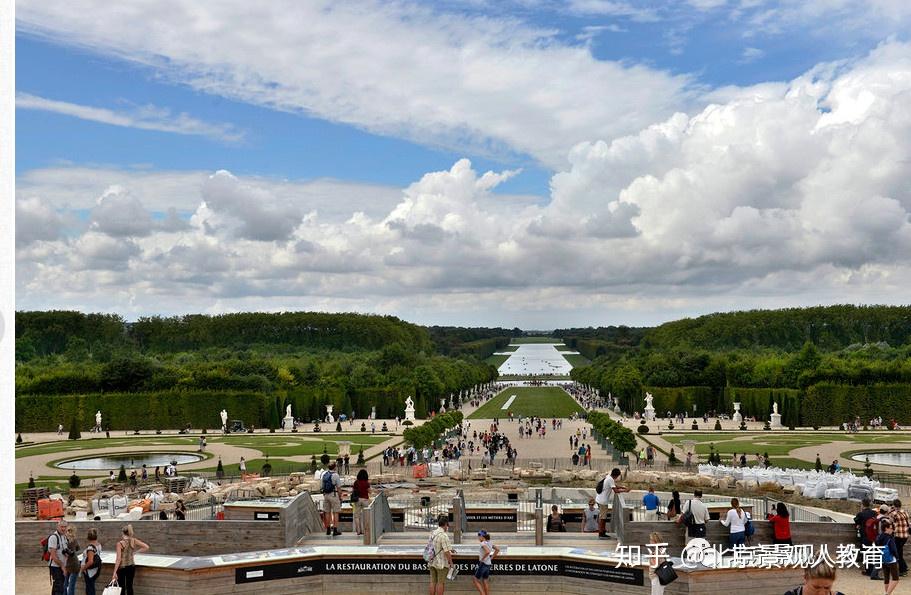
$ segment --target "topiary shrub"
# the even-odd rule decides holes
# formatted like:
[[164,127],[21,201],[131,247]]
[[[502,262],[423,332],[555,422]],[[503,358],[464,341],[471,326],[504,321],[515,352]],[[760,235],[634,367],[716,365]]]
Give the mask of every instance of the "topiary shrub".
[[28,489],[32,489],[36,487],[35,481],[31,473],[29,478],[28,485]]
[[313,432],[319,432],[321,431],[319,423],[318,422],[314,424]]
[[670,422],[668,425],[668,430],[672,430],[674,429],[674,425],[673,422]]
[[273,427],[269,429],[270,433],[274,433],[276,432],[276,428]]
[[363,447],[359,448],[358,456],[356,461],[356,465],[359,466],[364,466],[365,464],[365,460],[363,451]]
[[770,422],[768,421],[766,421],[763,428],[764,431],[770,431],[771,429]]
[[668,458],[668,461],[670,465],[674,465],[679,464],[679,461],[676,456],[675,451],[673,448],[670,451]]
[[382,432],[388,432],[388,428],[386,422],[383,422],[381,429]]
[[201,432],[201,434],[206,435],[207,433],[207,429],[205,428],[203,428]]
[[714,430],[716,431],[720,431],[722,430],[722,426],[720,420],[721,419],[716,419],[715,425],[714,426]]
[[795,426],[792,424],[791,423],[788,427],[788,428],[790,431],[794,431],[795,430]]
[[81,483],[81,478],[75,474],[74,470],[72,474],[68,480],[69,486],[74,489],[79,487]]
[[698,430],[699,428],[698,424],[695,420],[692,422],[691,429],[694,430]]
[[127,480],[127,476],[124,464],[121,464],[118,475],[117,480],[119,482],[126,482]]
[[[412,426],[414,425],[412,421],[410,420],[406,420],[402,422],[403,427],[404,426]],[[362,423],[362,427],[363,429],[363,425]]]
[[637,429],[637,433],[642,434],[648,434],[649,432],[649,428],[648,426],[643,424],[644,425],[640,425]]
[[272,466],[268,461],[268,457],[266,461],[263,465],[261,469],[261,475],[264,477],[269,477],[271,474],[272,470]]
[[156,435],[160,435],[162,434],[162,430],[161,429],[157,429],[156,431]]
[[215,474],[217,479],[223,479],[225,476],[225,472],[221,458],[219,458]]
[[16,440],[16,444],[21,444],[23,441],[21,434],[22,433],[18,433],[17,436]]
[[362,422],[360,429],[361,432],[366,432],[367,430],[364,422]]
[[739,427],[740,430],[745,431],[747,430],[747,426],[745,422],[743,421],[742,421]]
[[79,423],[76,416],[73,416],[71,422],[68,439],[73,440],[77,440],[81,438],[81,433],[79,429]]
[[341,421],[337,422],[335,431],[338,432],[343,432],[342,427],[340,422]]

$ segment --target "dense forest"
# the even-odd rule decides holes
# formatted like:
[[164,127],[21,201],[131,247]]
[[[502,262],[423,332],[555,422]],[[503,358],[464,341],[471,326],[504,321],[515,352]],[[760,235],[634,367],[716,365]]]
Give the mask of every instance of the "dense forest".
[[[654,393],[656,410],[691,411],[694,404],[699,413],[711,410],[731,412],[732,401],[744,402],[744,414],[767,420],[773,399],[786,409],[785,422],[811,425],[836,424],[858,415],[864,420],[877,415],[911,424],[911,307],[864,306],[825,307],[716,314],[667,323],[643,333],[638,345],[631,345],[627,337],[564,332],[565,341],[592,359],[592,365],[572,370],[572,378],[618,396],[627,411],[641,410],[644,390]],[[585,341],[597,341],[597,353],[586,352],[592,345]]]
[[298,313],[265,314],[259,313],[143,319],[127,324],[119,316],[70,312],[18,312],[16,318],[16,359],[17,430],[51,429],[75,416],[87,423],[95,409],[104,409],[113,428],[148,428],[211,424],[219,402],[230,403],[234,412],[245,414],[248,425],[277,427],[286,405],[291,404],[296,415],[305,420],[324,418],[326,404],[333,404],[338,412],[366,417],[373,406],[381,418],[402,415],[405,397],[413,395],[417,414],[423,416],[439,407],[439,398],[496,378],[496,370],[474,355],[470,340],[467,347],[452,344],[457,357],[437,354],[427,329],[389,317],[348,314]]

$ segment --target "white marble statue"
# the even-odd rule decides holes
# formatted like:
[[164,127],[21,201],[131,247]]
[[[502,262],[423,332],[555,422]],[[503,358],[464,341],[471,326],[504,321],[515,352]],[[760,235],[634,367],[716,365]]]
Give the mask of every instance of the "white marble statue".
[[291,418],[292,416],[292,408],[291,404],[288,404],[286,408],[286,418]]
[[734,402],[733,405],[734,409],[733,420],[737,423],[741,423],[743,420],[742,414],[740,412],[741,402]]
[[773,414],[778,414],[778,406],[777,402],[773,402]]
[[405,420],[411,421],[415,421],[415,412],[414,403],[410,396],[406,398],[405,405]]
[[222,423],[222,427],[224,430],[227,426],[228,415],[226,410],[224,409],[220,412],[220,416]]
[[414,409],[414,403],[411,397],[409,396],[408,396],[405,401],[406,410],[409,409]]
[[100,431],[102,426],[102,415],[100,411],[101,410],[98,410],[95,415],[95,419],[96,431]]
[[653,404],[653,396],[650,392],[646,392],[645,401],[646,404],[645,408],[646,410],[650,409],[654,409]]
[[327,416],[326,421],[329,423],[334,423],[335,421],[333,414],[333,412],[334,406],[330,404],[326,406],[327,412]]

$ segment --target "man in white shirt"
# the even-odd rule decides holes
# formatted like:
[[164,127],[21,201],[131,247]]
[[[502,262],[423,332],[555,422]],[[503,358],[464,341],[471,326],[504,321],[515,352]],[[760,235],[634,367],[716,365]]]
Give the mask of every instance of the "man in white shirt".
[[693,513],[693,522],[687,526],[687,543],[695,538],[704,538],[706,534],[706,524],[710,518],[708,510],[705,504],[701,501],[702,491],[698,489],[694,491],[694,497],[686,504],[682,508],[682,513],[676,523],[681,524],[689,511]]
[[608,539],[609,537],[606,531],[606,520],[615,494],[620,494],[625,492],[629,492],[629,488],[617,485],[616,480],[621,476],[621,472],[619,468],[614,468],[603,480],[603,486],[601,492],[597,494],[595,500],[599,507],[599,538]]

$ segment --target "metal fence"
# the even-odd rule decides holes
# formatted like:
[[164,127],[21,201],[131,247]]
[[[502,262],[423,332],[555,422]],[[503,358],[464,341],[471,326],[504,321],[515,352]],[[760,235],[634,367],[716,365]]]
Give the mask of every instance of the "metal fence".
[[381,491],[375,497],[368,507],[364,511],[367,521],[367,529],[369,544],[374,544],[378,543],[381,536],[385,533],[394,531],[393,519],[388,499],[385,492]]

